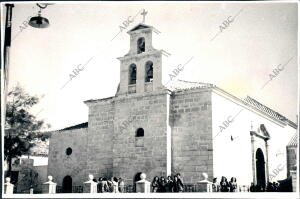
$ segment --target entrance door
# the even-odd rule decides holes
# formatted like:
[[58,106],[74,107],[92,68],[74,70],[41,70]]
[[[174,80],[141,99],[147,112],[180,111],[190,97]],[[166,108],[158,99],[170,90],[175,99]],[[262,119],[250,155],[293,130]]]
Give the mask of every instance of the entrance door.
[[257,149],[256,154],[256,173],[257,185],[261,186],[261,187],[265,188],[266,184],[265,171],[265,162],[264,155],[261,149],[259,149],[261,148]]
[[62,187],[62,192],[65,193],[72,193],[72,178],[69,176],[65,176],[63,180]]

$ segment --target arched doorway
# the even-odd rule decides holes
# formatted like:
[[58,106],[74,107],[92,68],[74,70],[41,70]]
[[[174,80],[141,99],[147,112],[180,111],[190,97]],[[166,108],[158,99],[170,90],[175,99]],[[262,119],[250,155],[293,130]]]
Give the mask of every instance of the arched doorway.
[[63,180],[62,187],[62,192],[65,193],[72,193],[72,178],[69,176],[65,176]]
[[133,185],[134,193],[136,190],[136,182],[141,180],[140,176],[142,173],[143,172],[139,172],[135,174],[133,181]]
[[265,171],[265,160],[264,155],[261,149],[259,149],[261,148],[257,149],[256,154],[256,173],[257,185],[261,186],[261,187],[265,188],[266,184]]

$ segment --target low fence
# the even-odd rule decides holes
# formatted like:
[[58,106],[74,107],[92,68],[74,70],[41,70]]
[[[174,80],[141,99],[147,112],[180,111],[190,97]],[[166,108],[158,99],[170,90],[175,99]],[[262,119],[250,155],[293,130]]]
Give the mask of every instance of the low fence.
[[[71,193],[83,193],[83,186],[77,185],[79,186],[72,186],[72,190]],[[65,193],[62,187],[63,186],[56,186],[56,193]]]
[[[184,184],[184,191],[182,192],[197,192],[197,186],[200,186],[196,184]],[[122,188],[122,192],[120,189],[120,192],[125,193],[135,193],[135,187],[132,185],[126,185]],[[250,186],[246,185],[242,185],[238,186],[237,192],[250,192]],[[72,186],[72,193],[83,193],[83,186]],[[56,193],[63,193],[62,186],[56,186]],[[100,188],[101,187],[97,186],[97,193],[100,193]]]

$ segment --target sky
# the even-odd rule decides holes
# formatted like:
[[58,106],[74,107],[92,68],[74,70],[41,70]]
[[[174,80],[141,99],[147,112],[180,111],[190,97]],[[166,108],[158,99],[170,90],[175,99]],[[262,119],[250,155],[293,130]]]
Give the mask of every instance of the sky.
[[[15,3],[12,20],[12,41],[10,55],[9,78],[9,90],[18,83],[31,95],[41,96],[40,103],[31,109],[32,113],[52,126],[50,130],[60,129],[88,121],[88,107],[82,102],[86,100],[105,98],[115,95],[119,82],[120,63],[118,59],[129,52],[129,36],[126,32],[143,21],[141,12],[144,8],[147,12],[145,23],[156,28],[160,33],[153,33],[153,46],[157,49],[162,49],[172,55],[163,57],[163,83],[168,82],[169,75],[178,64],[183,64],[192,59],[176,78],[181,80],[211,83],[243,100],[248,95],[290,119],[295,122],[298,110],[297,101],[298,92],[297,9],[297,3],[267,2],[247,2],[241,3],[209,2],[100,2],[78,3],[55,3],[42,10],[42,16],[48,18],[51,25],[43,30],[24,25],[30,17],[36,15],[38,8],[34,3]],[[126,27],[122,24],[131,16],[136,18]],[[73,71],[83,66],[85,68],[75,74]],[[120,25],[124,28],[121,32]]]

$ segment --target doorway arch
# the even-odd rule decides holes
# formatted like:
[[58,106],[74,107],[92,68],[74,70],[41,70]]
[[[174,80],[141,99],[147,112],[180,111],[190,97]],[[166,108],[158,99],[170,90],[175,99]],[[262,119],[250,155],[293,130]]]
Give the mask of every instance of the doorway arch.
[[62,188],[62,192],[65,193],[72,193],[72,178],[69,176],[65,176],[63,179]]
[[263,152],[259,147],[256,151],[256,173],[257,185],[263,187],[261,188],[265,188],[266,186],[266,181],[265,164],[265,160]]

